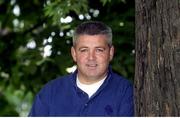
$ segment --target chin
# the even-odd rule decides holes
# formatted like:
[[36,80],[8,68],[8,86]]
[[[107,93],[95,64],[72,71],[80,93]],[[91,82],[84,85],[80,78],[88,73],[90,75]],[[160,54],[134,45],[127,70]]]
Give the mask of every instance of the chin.
[[87,75],[87,77],[94,79],[99,79],[99,77],[102,77],[100,75],[92,74],[91,75]]

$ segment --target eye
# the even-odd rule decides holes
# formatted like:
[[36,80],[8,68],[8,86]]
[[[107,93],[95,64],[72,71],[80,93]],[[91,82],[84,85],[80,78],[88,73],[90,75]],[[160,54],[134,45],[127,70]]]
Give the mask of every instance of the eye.
[[80,48],[79,51],[82,52],[87,52],[89,50],[86,48]]
[[96,52],[104,52],[106,50],[103,48],[98,48],[97,47]]

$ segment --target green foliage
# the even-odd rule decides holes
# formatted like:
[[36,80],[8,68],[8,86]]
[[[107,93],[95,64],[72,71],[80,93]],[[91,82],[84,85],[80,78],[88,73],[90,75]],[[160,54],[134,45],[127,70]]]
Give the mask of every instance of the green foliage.
[[99,0],[102,2],[103,6],[107,4],[109,2],[111,2],[111,0]]
[[60,0],[56,0],[54,1],[48,1],[44,8],[45,12],[45,16],[53,18],[52,19],[52,23],[55,25],[59,25],[61,24],[60,20],[61,18],[65,18],[70,12],[75,12],[75,14],[79,14],[87,12],[88,8],[88,3],[87,5],[88,1],[86,0],[64,0],[66,1]]
[[[41,1],[37,0],[26,1],[22,0],[5,0],[0,2],[0,74],[0,116],[26,116],[30,108],[34,96],[47,82],[59,76],[62,76],[69,73],[65,70],[74,65],[74,64],[70,54],[70,48],[72,44],[71,38],[74,27],[82,21],[93,20],[100,20],[112,27],[114,44],[116,49],[114,59],[111,63],[114,70],[120,74],[133,81],[134,71],[134,6],[133,1],[127,0],[102,0],[98,1],[94,0],[44,0]],[[49,49],[49,54],[44,52]]]
[[0,115],[3,116],[16,116],[19,114],[13,109],[11,109],[13,106],[9,104],[5,97],[2,95],[0,95]]

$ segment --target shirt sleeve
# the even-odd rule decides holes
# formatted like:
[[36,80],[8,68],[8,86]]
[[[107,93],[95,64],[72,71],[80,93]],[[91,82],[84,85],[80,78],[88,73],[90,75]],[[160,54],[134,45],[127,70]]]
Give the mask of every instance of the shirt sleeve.
[[50,91],[49,85],[47,88],[47,86],[43,88],[36,96],[34,101],[30,112],[28,116],[32,117],[35,116],[42,116],[40,117],[44,116],[48,116],[49,114],[49,99],[50,99],[49,97],[51,96],[49,91]]
[[124,116],[134,116],[134,103],[133,96],[134,98],[133,93],[133,87],[134,86],[130,85],[125,89],[124,95],[122,99],[119,111],[119,115]]

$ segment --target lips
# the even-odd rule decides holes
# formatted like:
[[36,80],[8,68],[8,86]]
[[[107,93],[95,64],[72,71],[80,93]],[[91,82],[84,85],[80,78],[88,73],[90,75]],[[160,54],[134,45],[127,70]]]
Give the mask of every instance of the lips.
[[97,67],[97,64],[86,64],[87,67]]

